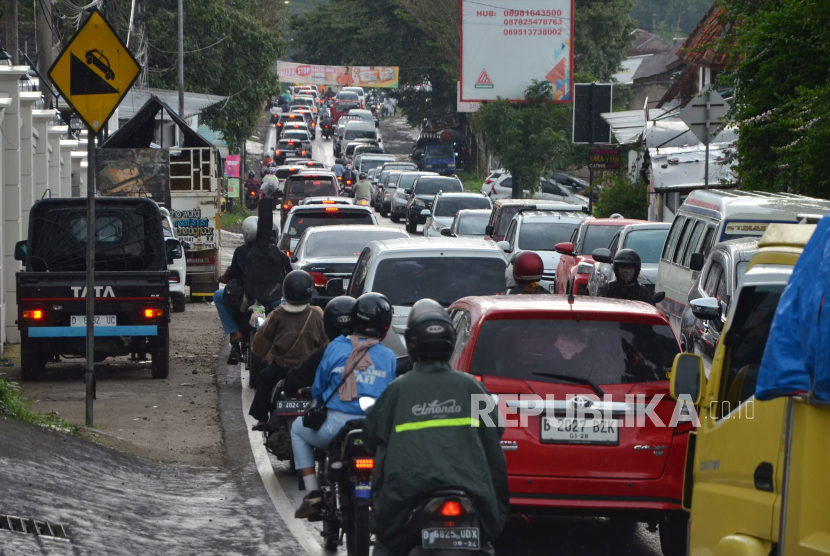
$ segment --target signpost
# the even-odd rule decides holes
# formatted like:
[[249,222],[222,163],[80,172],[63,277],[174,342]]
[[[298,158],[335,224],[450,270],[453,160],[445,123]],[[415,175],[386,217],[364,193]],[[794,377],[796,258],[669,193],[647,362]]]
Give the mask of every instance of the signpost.
[[95,139],[102,126],[107,122],[138,76],[141,67],[99,11],[94,10],[51,67],[48,74],[58,91],[86,125],[88,130],[87,224],[86,275],[86,425],[91,427],[93,423],[94,367],[94,275],[96,222],[95,217]]
[[[592,83],[590,84],[575,84],[574,89],[574,103],[572,140],[573,144],[587,144],[592,147],[595,143],[606,144],[611,144],[611,132],[609,124],[601,117],[602,113],[612,112],[612,104],[613,84],[602,84]],[[589,182],[592,189],[593,184],[593,173],[595,166],[589,164]],[[589,188],[589,212],[592,212],[593,192]]]
[[620,168],[620,152],[618,148],[589,148],[589,170],[615,170]]
[[710,138],[720,130],[723,124],[723,119],[731,107],[716,90],[708,89],[703,95],[692,99],[681,112],[679,118],[683,121],[705,146],[704,184],[704,188],[708,190],[709,180],[709,146]]

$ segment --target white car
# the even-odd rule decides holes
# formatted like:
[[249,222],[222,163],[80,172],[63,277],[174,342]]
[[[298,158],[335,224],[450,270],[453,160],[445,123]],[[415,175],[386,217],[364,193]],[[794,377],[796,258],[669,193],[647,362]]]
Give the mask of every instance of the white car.
[[492,209],[492,203],[486,196],[475,192],[451,192],[445,193],[439,192],[435,196],[430,209],[423,209],[422,214],[426,216],[423,231],[424,237],[442,237],[441,229],[451,227],[457,213],[463,209]]
[[484,181],[481,188],[481,192],[485,194],[485,195],[489,195],[492,190],[495,183],[502,175],[507,173],[507,171],[503,169],[496,169],[498,170],[493,170],[490,174]]
[[[539,190],[533,196],[534,199],[556,200],[575,205],[588,205],[589,201],[586,197],[572,193],[569,189],[555,181],[549,179],[541,178]],[[512,198],[512,177],[510,173],[505,172],[496,181],[493,185],[489,195],[492,200]],[[524,195],[529,197],[529,190],[524,190]]]
[[[172,263],[167,265],[170,273],[169,282],[169,286],[172,308],[174,312],[184,312],[186,296],[185,291],[186,269],[186,259],[183,255],[181,258],[173,259]],[[162,226],[165,239],[178,239],[175,228],[173,225],[168,209],[160,206],[160,210],[162,217]],[[185,251],[191,247],[188,241],[181,241],[182,247]]]

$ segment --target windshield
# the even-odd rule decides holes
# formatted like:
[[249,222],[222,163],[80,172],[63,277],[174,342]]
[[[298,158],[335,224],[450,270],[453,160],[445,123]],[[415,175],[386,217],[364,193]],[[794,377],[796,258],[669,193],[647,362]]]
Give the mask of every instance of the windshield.
[[287,233],[293,238],[299,238],[306,229],[310,227],[332,225],[374,225],[371,215],[367,213],[352,211],[338,211],[335,207],[334,211],[328,210],[333,207],[329,207],[318,212],[316,211],[303,211],[292,216],[288,226]]
[[624,248],[633,249],[640,257],[642,263],[647,263],[658,264],[659,260],[666,237],[668,233],[668,229],[650,230],[633,231],[626,236]]
[[348,91],[349,92],[345,92],[341,91],[335,96],[339,100],[358,100],[359,102],[359,97],[357,93]]
[[348,129],[345,133],[344,140],[359,139],[376,139],[376,132],[373,130]]
[[505,290],[505,260],[493,257],[461,257],[444,255],[431,257],[417,257],[402,259],[387,259],[380,262],[376,270],[372,291],[382,293],[387,296],[393,305],[402,306],[410,306],[420,299],[431,298],[446,306],[465,296],[495,295]]
[[625,384],[668,380],[674,358],[680,350],[669,326],[631,323],[582,320],[539,320],[488,320],[482,324],[476,343],[469,373],[541,382],[559,382],[559,380],[534,374],[541,373],[561,372],[594,380],[597,384]]
[[367,171],[378,168],[388,161],[387,159],[373,159],[361,158],[361,171]]
[[439,146],[430,146],[426,147],[424,153],[424,157],[426,158],[449,159],[454,158],[454,153],[451,147],[446,145],[441,145]]
[[462,191],[462,186],[457,180],[448,178],[422,178],[419,179],[414,193],[418,195],[433,195],[442,190],[445,192],[458,192]]
[[285,131],[282,136],[287,139],[294,139],[303,141],[304,140],[308,140],[308,136],[306,132],[302,131],[296,131],[293,130],[289,131]]
[[316,179],[297,177],[291,177],[287,182],[285,193],[286,197],[290,196],[293,198],[302,198],[312,196],[336,196],[337,194],[334,183],[328,178],[320,178]]
[[464,215],[460,218],[456,235],[463,236],[485,236],[485,228],[489,221],[490,213],[488,212],[485,214],[476,214]]
[[590,255],[596,248],[607,248],[611,240],[621,226],[609,225],[597,225],[595,226],[588,226],[586,232],[586,237],[581,250],[579,254],[586,254]]
[[519,247],[521,250],[542,251],[553,251],[556,244],[569,241],[572,233],[578,223],[562,223],[558,222],[544,223],[540,223],[525,222],[521,227],[519,234]]
[[761,237],[771,223],[765,222],[742,222],[728,221],[724,226],[724,232],[721,241],[725,241],[748,237]]
[[440,217],[455,217],[458,211],[464,209],[487,209],[491,207],[490,202],[487,198],[483,197],[466,197],[462,198],[444,197],[440,198],[435,209],[435,216]]
[[346,234],[333,232],[317,233],[309,237],[305,251],[306,256],[316,258],[353,257],[357,258],[369,242],[390,239],[404,238],[408,236],[401,231],[390,229],[380,229],[368,233],[364,231]]

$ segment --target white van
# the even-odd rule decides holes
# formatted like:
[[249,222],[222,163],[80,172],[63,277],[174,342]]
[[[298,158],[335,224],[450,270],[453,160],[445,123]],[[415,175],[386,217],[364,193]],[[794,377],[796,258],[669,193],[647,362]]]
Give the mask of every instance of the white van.
[[347,123],[344,129],[343,135],[339,145],[341,154],[345,152],[348,145],[358,139],[368,139],[374,141],[380,142],[380,138],[378,135],[373,123],[360,120],[354,120]]
[[357,93],[360,101],[361,102],[361,106],[365,108],[365,93],[363,87],[354,86],[349,87],[344,87],[341,91],[349,91]]
[[662,250],[657,275],[655,291],[665,291],[665,298],[658,305],[670,321],[675,334],[680,334],[681,317],[688,302],[688,293],[714,244],[723,241],[752,236],[760,237],[771,223],[796,223],[801,221],[814,222],[823,215],[830,213],[830,201],[783,193],[754,192],[733,190],[694,190],[683,202],[676,214]]

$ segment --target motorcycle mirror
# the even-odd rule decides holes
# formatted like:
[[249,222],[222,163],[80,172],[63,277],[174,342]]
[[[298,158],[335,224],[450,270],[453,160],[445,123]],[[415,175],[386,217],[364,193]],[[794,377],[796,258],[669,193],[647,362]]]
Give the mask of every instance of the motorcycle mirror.
[[660,302],[665,298],[665,292],[660,291],[662,292],[655,292],[651,299],[651,304],[655,305]]
[[367,413],[374,405],[376,401],[373,397],[364,396],[359,398],[359,405],[362,411]]

